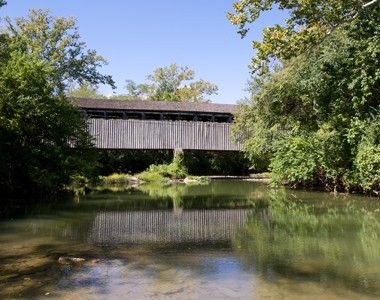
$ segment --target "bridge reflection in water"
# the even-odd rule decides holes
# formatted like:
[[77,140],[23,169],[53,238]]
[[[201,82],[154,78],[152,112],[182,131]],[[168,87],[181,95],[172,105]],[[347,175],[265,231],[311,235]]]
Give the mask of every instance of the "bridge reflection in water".
[[206,210],[194,210],[172,211],[167,210],[147,211],[102,212],[97,214],[92,226],[89,238],[91,243],[102,244],[110,244],[129,243],[133,244],[154,243],[175,243],[198,242],[208,242],[206,241],[218,242],[229,241],[234,234],[238,230],[243,227],[251,210],[249,209],[210,209]]

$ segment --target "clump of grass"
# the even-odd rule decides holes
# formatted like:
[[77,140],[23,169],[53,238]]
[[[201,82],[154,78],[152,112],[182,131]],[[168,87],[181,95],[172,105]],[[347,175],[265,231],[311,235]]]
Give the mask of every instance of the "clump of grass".
[[100,176],[99,179],[101,184],[108,185],[117,185],[128,184],[132,176],[128,174],[114,173],[113,174],[106,176]]
[[161,183],[169,182],[170,178],[164,176],[158,172],[157,172],[151,168],[152,166],[156,166],[155,165],[151,165],[151,166],[149,169],[137,175],[138,179],[143,181],[146,182],[163,182]]

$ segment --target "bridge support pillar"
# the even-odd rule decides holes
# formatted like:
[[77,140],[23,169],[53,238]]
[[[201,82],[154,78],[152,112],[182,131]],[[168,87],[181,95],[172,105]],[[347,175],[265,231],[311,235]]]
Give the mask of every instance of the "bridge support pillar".
[[173,162],[176,161],[182,165],[183,164],[184,156],[184,150],[181,148],[175,148],[173,154]]
[[184,152],[182,148],[175,148],[174,151],[174,157],[179,156],[183,156]]

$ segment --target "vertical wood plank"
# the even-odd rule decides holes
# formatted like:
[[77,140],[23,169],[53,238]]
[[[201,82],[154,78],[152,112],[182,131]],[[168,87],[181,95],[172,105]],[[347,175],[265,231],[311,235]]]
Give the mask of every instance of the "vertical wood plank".
[[231,136],[231,124],[227,123],[198,122],[194,121],[169,121],[145,120],[100,119],[88,119],[88,129],[94,140],[95,147],[99,148],[118,149],[172,149],[179,148],[193,150],[212,150],[235,151],[241,151],[242,148],[240,143],[234,143]]

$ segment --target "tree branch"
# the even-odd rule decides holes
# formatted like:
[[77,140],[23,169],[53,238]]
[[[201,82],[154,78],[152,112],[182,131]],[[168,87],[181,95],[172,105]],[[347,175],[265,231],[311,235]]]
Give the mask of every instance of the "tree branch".
[[372,5],[373,4],[379,1],[377,0],[373,0],[363,5],[363,8],[365,8]]

